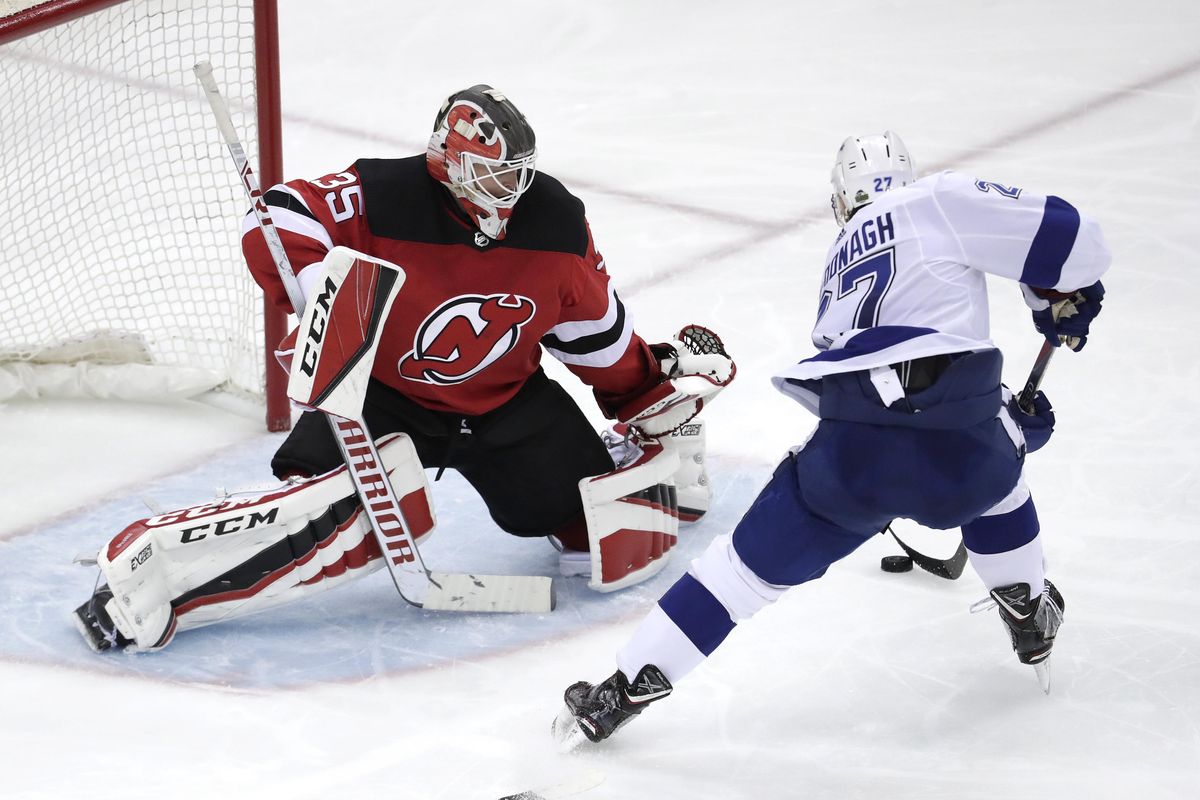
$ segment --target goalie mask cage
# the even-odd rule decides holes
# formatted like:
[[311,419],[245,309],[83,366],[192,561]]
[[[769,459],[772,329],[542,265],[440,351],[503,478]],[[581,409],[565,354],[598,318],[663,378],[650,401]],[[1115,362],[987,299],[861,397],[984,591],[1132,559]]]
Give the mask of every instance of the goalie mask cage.
[[286,316],[266,304],[243,262],[240,246],[241,220],[249,206],[191,68],[198,60],[211,60],[247,149],[265,187],[282,181],[276,0],[0,0],[0,165],[6,177],[0,201],[0,401],[17,396],[62,395],[144,399],[195,394],[214,388],[266,401],[268,428],[283,431],[290,424],[285,374],[267,355],[285,332]]

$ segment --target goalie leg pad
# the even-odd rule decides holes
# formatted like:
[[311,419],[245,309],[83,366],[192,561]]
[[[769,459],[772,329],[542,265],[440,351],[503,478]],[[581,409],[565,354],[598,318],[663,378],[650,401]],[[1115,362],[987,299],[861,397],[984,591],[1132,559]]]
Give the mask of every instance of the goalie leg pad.
[[674,476],[678,502],[679,522],[688,523],[698,521],[707,511],[711,503],[712,491],[705,465],[705,425],[703,421],[694,420],[659,438],[665,450],[675,452],[679,458],[680,465]]
[[642,455],[632,463],[606,474],[581,480],[580,486],[590,546],[591,576],[588,587],[601,592],[609,592],[636,584],[653,576],[665,565],[667,556],[677,540],[679,519],[678,504],[673,477],[679,466],[678,455],[655,442],[644,444]]
[[[131,524],[100,551],[97,561],[107,585],[96,594],[119,634],[139,650],[162,649],[178,631],[254,612],[335,586],[382,567],[381,553],[344,466],[307,481],[228,493],[211,503],[155,516]],[[389,472],[404,513],[419,541],[433,530],[434,520],[425,476],[410,439],[402,433],[380,439],[379,454]]]
[[[678,454],[680,465],[674,476],[680,523],[697,522],[707,511],[711,503],[712,489],[705,466],[706,450],[705,421],[694,420],[680,426],[672,432],[655,437],[663,449]],[[649,440],[642,436],[635,427],[626,423],[619,423],[600,434],[615,464],[619,468],[631,463],[643,455],[642,446]]]

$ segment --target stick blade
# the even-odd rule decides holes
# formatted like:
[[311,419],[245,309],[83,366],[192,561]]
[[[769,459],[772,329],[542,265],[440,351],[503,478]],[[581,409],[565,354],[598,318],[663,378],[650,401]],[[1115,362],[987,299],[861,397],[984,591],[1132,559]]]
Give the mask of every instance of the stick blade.
[[548,613],[554,609],[556,600],[552,578],[543,576],[502,576],[431,572],[432,583],[421,606],[429,610],[493,613]]
[[938,577],[950,580],[955,580],[961,576],[968,561],[968,557],[965,545],[960,539],[957,549],[950,558],[943,560],[926,555],[916,550],[902,540],[889,525],[889,530],[897,543],[919,568]]

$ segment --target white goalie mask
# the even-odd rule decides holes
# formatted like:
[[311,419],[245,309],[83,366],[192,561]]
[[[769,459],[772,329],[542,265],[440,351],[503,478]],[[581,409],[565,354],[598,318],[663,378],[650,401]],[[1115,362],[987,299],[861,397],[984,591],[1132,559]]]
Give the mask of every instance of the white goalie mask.
[[872,202],[880,193],[912,183],[914,179],[913,163],[906,147],[898,135],[890,130],[880,134],[848,137],[842,144],[836,157],[831,177],[833,189],[831,204],[839,227],[843,227],[857,209]]
[[504,239],[508,221],[518,200],[532,184],[536,170],[535,136],[525,117],[502,93],[483,83],[451,95],[439,111],[427,149],[427,165],[431,176],[449,189],[462,209],[485,235],[493,239]]

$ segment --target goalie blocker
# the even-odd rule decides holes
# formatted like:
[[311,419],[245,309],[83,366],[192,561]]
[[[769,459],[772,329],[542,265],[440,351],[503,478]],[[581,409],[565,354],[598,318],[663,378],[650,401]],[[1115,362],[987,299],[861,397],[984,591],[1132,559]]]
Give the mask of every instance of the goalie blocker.
[[[262,610],[333,587],[382,567],[381,551],[371,531],[345,466],[299,483],[286,483],[263,490],[231,492],[210,503],[137,520],[114,538],[97,555],[103,585],[75,613],[75,621],[88,642],[97,651],[126,646],[143,651],[161,649],[179,632]],[[379,452],[400,500],[401,509],[418,542],[428,536],[436,524],[425,475],[410,439],[402,433],[381,438]]]

